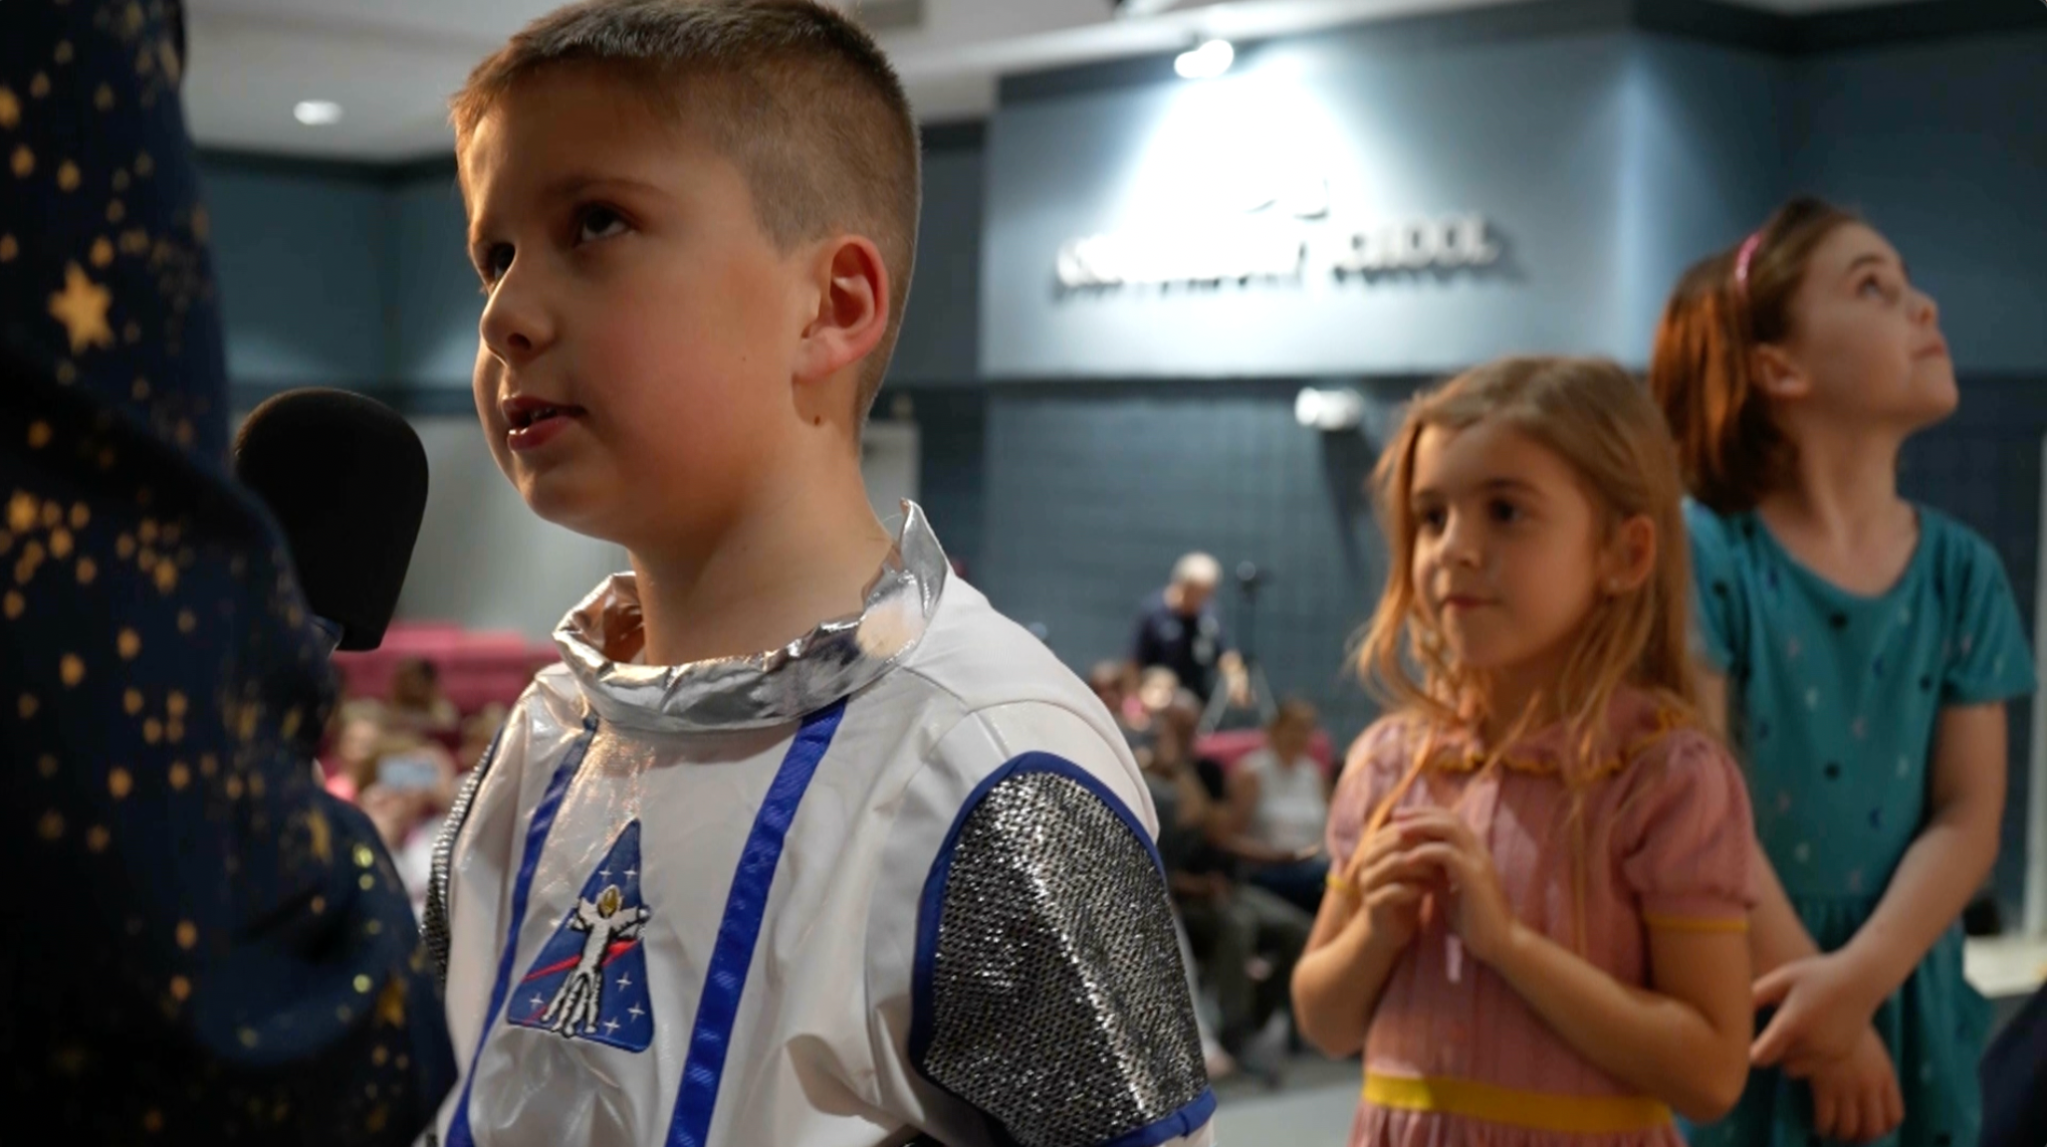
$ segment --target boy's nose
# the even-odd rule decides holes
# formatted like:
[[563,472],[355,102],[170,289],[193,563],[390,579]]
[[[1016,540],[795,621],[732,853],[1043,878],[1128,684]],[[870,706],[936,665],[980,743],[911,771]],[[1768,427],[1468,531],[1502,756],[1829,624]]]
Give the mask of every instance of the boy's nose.
[[494,355],[507,363],[516,364],[530,360],[552,343],[555,334],[552,318],[523,282],[515,282],[515,271],[506,273],[493,291],[480,319],[480,338]]

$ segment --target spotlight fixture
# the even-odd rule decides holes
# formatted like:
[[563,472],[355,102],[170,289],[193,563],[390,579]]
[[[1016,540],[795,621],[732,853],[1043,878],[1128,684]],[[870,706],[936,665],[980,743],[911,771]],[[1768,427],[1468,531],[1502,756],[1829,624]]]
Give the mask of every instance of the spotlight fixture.
[[1296,399],[1295,412],[1297,421],[1301,426],[1327,432],[1354,430],[1362,426],[1365,410],[1364,400],[1357,391],[1350,389],[1327,389],[1307,388],[1300,391]]
[[342,109],[338,103],[327,100],[305,100],[297,103],[293,110],[294,118],[300,123],[307,126],[324,126],[334,124],[342,118]]
[[1209,39],[1196,47],[1177,56],[1175,60],[1175,71],[1182,78],[1192,80],[1202,80],[1214,78],[1228,71],[1234,60],[1234,49],[1229,41],[1218,39]]

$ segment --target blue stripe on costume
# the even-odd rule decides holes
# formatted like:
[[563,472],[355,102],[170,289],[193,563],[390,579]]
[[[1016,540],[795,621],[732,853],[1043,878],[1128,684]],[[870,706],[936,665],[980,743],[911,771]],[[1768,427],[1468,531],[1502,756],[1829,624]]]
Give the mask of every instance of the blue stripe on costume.
[[468,1114],[476,1068],[494,1022],[503,1009],[515,966],[517,941],[528,905],[531,884],[554,819],[569,783],[580,766],[597,732],[598,722],[595,716],[586,717],[583,734],[572,746],[557,769],[530,820],[521,864],[514,885],[510,918],[489,1005],[475,1053],[466,1070],[462,1093],[449,1128],[446,1147],[475,1147]]
[[736,1016],[789,826],[820,761],[829,749],[847,704],[842,700],[804,719],[759,811],[737,867],[705,981],[667,1140],[669,1147],[705,1147]]

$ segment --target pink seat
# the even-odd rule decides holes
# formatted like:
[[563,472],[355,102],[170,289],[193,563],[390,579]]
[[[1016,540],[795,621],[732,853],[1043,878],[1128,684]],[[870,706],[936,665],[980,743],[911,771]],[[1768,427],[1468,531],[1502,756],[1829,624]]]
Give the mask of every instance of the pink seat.
[[[1222,766],[1226,775],[1232,774],[1243,758],[1265,747],[1266,737],[1263,729],[1254,728],[1213,733],[1199,739],[1196,744],[1197,755],[1213,759]],[[1334,754],[1332,742],[1325,731],[1318,729],[1309,742],[1308,753],[1327,776],[1334,770]]]

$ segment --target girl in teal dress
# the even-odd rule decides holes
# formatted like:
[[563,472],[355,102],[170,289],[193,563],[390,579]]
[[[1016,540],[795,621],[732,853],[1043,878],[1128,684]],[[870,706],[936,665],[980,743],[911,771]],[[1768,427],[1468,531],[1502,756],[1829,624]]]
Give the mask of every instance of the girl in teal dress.
[[1899,498],[1894,475],[1902,442],[1953,411],[1958,392],[1933,301],[1910,285],[1900,258],[1882,236],[1845,211],[1810,199],[1792,201],[1744,243],[1694,266],[1676,289],[1658,334],[1650,379],[1680,445],[1694,499],[1687,507],[1701,637],[1724,694],[1728,732],[1748,768],[1762,854],[1751,934],[1760,1020],[1749,1086],[1733,1114],[1717,1124],[1689,1129],[1694,1147],[1803,1147],[1824,1141],[1974,1147],[1982,1117],[1977,1065],[1987,1036],[1988,1006],[1963,978],[1961,911],[1989,874],[1997,851],[2007,769],[2005,703],[2034,691],[2034,668],[2006,576],[1991,546],[1957,521]]

